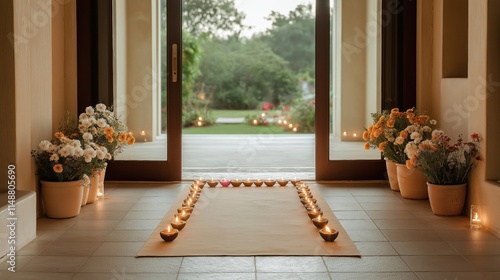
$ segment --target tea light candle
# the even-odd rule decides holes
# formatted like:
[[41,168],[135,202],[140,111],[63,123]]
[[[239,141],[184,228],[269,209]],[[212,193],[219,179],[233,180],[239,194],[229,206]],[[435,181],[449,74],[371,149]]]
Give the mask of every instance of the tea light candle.
[[313,224],[319,229],[321,229],[325,227],[328,223],[328,219],[322,217],[324,216],[320,215],[315,218],[312,219]]
[[339,232],[333,229],[331,229],[327,226],[326,226],[318,232],[320,233],[320,234],[323,239],[328,242],[333,242],[338,236]]
[[160,235],[163,240],[169,242],[173,241],[178,235],[178,231],[179,232],[177,229],[173,229],[170,224],[169,224],[166,230],[160,231]]
[[190,198],[182,204],[182,207],[193,207],[196,205],[192,202],[194,201]]
[[236,180],[231,180],[230,182],[233,187],[239,187],[242,183],[242,181],[238,179],[234,179]]
[[300,183],[300,180],[295,177],[289,181],[291,182],[293,186],[296,186],[299,181]]
[[316,205],[311,206],[307,205],[309,206],[306,206],[306,210],[309,211],[317,210],[315,211],[321,211],[321,208],[320,207]]
[[477,205],[471,205],[470,218],[470,227],[473,229],[479,229],[482,227],[481,218],[480,207]]
[[318,209],[314,209],[312,210],[307,212],[310,219],[316,218],[317,217],[322,214],[324,213],[321,211],[316,210]]
[[256,187],[258,187],[262,186],[263,183],[264,182],[259,179],[257,179],[257,180],[253,182]]
[[207,181],[205,180],[201,177],[196,181],[198,181],[198,185],[199,184],[205,185]]
[[194,208],[192,207],[181,207],[177,209],[178,214],[179,213],[182,213],[183,211],[190,214],[192,213]]
[[286,186],[288,184],[288,180],[286,180],[282,178],[281,180],[278,180],[278,184],[281,186]]
[[220,183],[222,187],[228,187],[230,183],[230,181],[224,178],[224,179],[219,181],[219,183]]
[[209,186],[210,187],[215,187],[217,186],[219,182],[215,180],[212,178],[212,179],[207,182],[207,183]]
[[178,218],[177,217],[181,220],[186,221],[189,219],[190,215],[190,214],[185,212],[184,210],[183,212],[175,214],[174,217],[174,218]]
[[243,181],[243,183],[245,187],[249,187],[252,186],[253,182],[254,181],[252,181],[248,178],[247,180]]
[[269,179],[265,181],[263,182],[267,185],[265,186],[271,187],[275,185],[276,181],[269,178]]
[[186,223],[187,222],[180,219],[177,217],[175,217],[174,221],[171,222],[171,226],[175,229],[179,230],[179,231],[183,229],[185,227]]

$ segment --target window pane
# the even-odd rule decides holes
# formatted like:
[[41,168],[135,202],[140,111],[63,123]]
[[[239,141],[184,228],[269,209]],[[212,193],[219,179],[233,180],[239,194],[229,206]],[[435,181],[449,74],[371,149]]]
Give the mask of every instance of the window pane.
[[166,36],[166,0],[159,1],[115,1],[114,12],[114,22],[115,84],[114,102],[117,111],[137,140],[135,145],[126,147],[125,151],[116,159],[121,160],[167,160],[166,139],[166,83],[165,66]]
[[364,142],[362,138],[363,131],[372,121],[370,114],[380,109],[380,92],[381,88],[380,69],[381,54],[380,50],[381,42],[381,27],[379,23],[380,5],[380,0],[334,0],[331,16],[331,61],[330,118],[330,160],[380,159],[380,152],[376,150],[364,150]]

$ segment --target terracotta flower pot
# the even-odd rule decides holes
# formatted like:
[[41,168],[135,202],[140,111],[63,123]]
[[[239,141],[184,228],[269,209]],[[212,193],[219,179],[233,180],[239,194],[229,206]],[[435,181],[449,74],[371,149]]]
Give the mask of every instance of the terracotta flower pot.
[[78,216],[80,212],[83,194],[83,182],[80,180],[76,181],[58,182],[41,181],[41,187],[42,201],[45,212],[48,218],[68,218]]
[[389,182],[391,190],[400,192],[398,181],[397,174],[397,168],[396,163],[390,160],[386,159],[386,166],[388,177]]
[[432,210],[435,215],[452,216],[460,215],[462,212],[465,203],[467,184],[447,185],[439,185],[427,183],[428,189],[429,199]]
[[405,166],[407,165],[397,163],[397,173],[398,183],[401,195],[403,198],[412,199],[428,199],[427,180],[423,173],[418,169],[415,168],[409,169]]

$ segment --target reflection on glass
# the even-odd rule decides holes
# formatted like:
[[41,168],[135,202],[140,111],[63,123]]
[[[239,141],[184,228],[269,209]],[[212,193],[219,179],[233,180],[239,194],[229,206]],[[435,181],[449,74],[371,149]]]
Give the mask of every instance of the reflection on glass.
[[330,102],[331,106],[330,115],[330,160],[380,159],[380,152],[376,150],[364,150],[362,135],[365,128],[372,122],[371,113],[380,110],[380,91],[381,29],[379,17],[380,11],[380,1],[375,0],[363,1],[334,0],[331,16],[331,77]]
[[136,138],[136,144],[126,147],[123,153],[116,159],[121,160],[167,160],[166,143],[166,88],[165,69],[166,61],[165,57],[166,47],[166,15],[165,0],[160,1],[115,1],[114,10],[114,71],[115,75],[114,80],[115,87],[114,100],[115,108],[119,115]]

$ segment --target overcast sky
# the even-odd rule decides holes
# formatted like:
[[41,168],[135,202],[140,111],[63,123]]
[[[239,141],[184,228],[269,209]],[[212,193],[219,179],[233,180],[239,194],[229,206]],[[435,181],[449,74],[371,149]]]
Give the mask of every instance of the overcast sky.
[[264,19],[273,11],[276,11],[287,16],[289,11],[294,10],[297,5],[302,4],[313,3],[313,9],[315,0],[235,0],[235,4],[236,8],[246,14],[246,19],[244,22],[245,25],[255,27],[250,31],[246,31],[241,35],[246,36],[251,36],[251,34],[264,31],[271,26],[270,22]]

